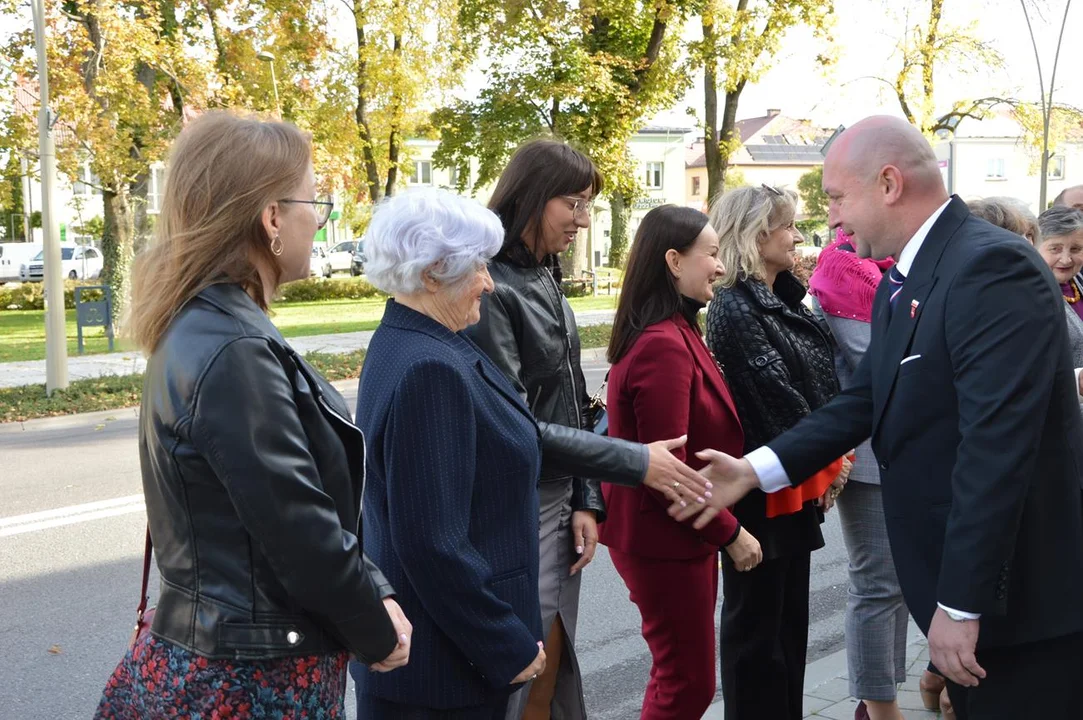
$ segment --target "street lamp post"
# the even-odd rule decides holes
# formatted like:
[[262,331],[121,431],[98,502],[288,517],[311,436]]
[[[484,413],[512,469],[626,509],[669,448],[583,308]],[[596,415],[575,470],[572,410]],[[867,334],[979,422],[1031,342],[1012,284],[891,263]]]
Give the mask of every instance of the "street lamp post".
[[271,75],[277,115],[281,120],[281,111],[274,64],[275,56],[271,53],[267,51],[260,51],[257,55],[258,60],[269,63]]
[[48,79],[47,54],[45,36],[45,13],[43,0],[32,0],[32,6],[40,90],[39,133],[40,165],[42,193],[43,267],[45,290],[46,354],[46,392],[50,397],[54,390],[68,388],[68,378],[64,292],[61,253],[55,192],[56,176],[55,142],[52,133],[53,118],[48,106],[50,97]]

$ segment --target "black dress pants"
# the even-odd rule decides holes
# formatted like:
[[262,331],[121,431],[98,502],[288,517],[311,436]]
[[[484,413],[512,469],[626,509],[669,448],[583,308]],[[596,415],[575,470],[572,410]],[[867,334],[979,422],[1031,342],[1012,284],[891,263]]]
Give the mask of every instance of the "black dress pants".
[[1055,719],[1074,720],[1083,718],[1083,632],[1018,646],[980,650],[977,654],[978,663],[985,669],[987,676],[976,688],[965,688],[948,681],[948,691],[959,720],[1004,720]]
[[726,720],[802,720],[803,690],[808,634],[809,606],[810,551],[763,561],[752,571],[738,573],[728,561],[723,566],[723,602],[720,633],[721,676]]

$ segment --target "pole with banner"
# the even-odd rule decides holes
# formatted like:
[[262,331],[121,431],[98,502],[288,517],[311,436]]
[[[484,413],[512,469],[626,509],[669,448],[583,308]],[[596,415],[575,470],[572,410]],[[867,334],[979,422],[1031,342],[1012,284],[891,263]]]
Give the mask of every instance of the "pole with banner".
[[54,390],[68,388],[65,308],[62,262],[55,191],[56,177],[55,145],[52,131],[54,119],[49,108],[49,92],[45,24],[44,0],[32,0],[32,5],[40,91],[39,137],[42,196],[43,267],[45,291],[46,357],[46,393],[51,396]]

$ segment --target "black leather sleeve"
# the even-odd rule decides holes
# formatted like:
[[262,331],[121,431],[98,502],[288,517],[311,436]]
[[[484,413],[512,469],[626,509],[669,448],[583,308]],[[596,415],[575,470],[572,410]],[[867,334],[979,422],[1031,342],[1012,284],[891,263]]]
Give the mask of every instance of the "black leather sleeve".
[[381,599],[392,597],[396,594],[394,589],[375,563],[366,556],[363,555],[363,559],[364,565],[376,586]]
[[543,448],[543,462],[570,475],[596,477],[610,483],[631,487],[640,486],[646,475],[649,463],[649,449],[643,444],[597,435],[590,431],[580,430],[553,423],[539,422]]
[[[333,499],[324,491],[319,471],[311,453],[287,374],[265,338],[240,338],[225,347],[199,380],[190,428],[191,441],[209,463],[231,499],[235,511],[284,588],[298,605],[321,617],[359,659],[368,664],[384,660],[397,645],[397,635],[381,600],[388,581],[371,572],[372,564],[362,560],[359,538],[342,524]],[[237,423],[235,414],[216,411],[222,404],[247,408],[251,423]]]
[[594,511],[597,522],[603,522],[607,516],[605,502],[601,490],[601,481],[592,479],[586,479],[577,476],[573,480],[573,491],[571,499],[571,506],[573,511]]

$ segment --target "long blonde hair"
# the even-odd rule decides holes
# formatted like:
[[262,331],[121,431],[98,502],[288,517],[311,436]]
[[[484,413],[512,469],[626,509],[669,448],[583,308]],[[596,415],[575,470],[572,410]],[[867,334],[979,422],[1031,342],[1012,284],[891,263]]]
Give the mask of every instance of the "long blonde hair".
[[793,221],[796,212],[797,194],[788,189],[761,187],[741,187],[726,192],[715,200],[708,213],[710,222],[720,238],[719,257],[726,269],[721,282],[724,287],[733,287],[741,276],[763,280],[766,274],[759,247],[771,232]]
[[261,219],[266,205],[287,197],[302,183],[311,165],[310,139],[291,124],[238,116],[227,112],[212,112],[200,118],[183,130],[173,145],[154,240],[135,261],[132,278],[132,293],[125,330],[145,352],[152,352],[176,315],[190,299],[214,282],[233,282],[247,289],[266,312],[265,289],[256,264],[257,257],[273,268],[275,288],[281,277],[281,267],[270,248],[270,240]]

